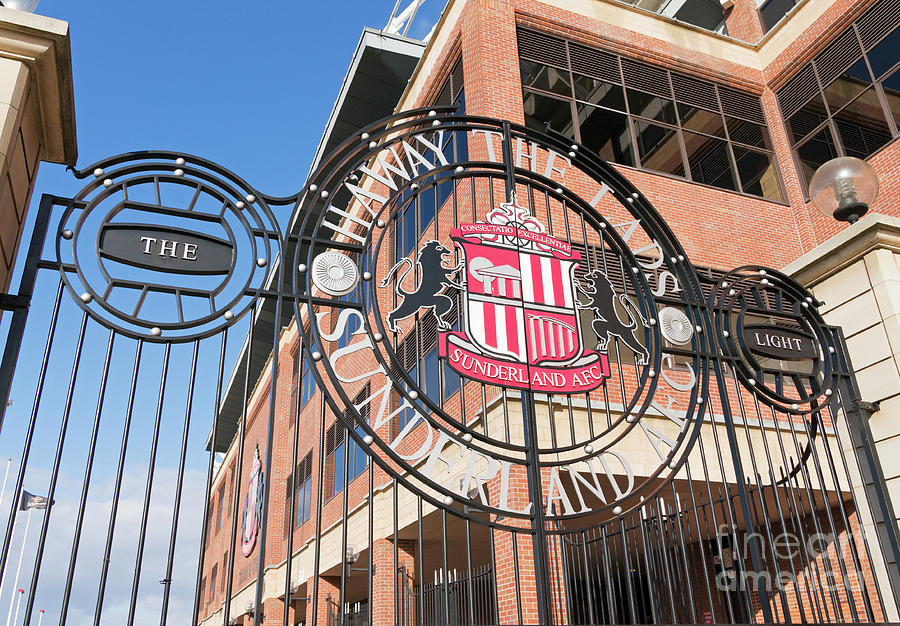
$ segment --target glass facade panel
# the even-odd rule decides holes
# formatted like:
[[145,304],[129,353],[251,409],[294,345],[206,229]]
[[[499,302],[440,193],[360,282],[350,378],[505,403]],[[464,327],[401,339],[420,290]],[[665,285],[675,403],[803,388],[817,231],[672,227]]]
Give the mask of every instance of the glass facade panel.
[[669,99],[663,98],[632,89],[628,89],[628,104],[631,114],[672,124],[677,124],[673,102]]
[[771,150],[772,148],[767,129],[763,126],[755,123],[726,116],[726,123],[731,141],[766,149]]
[[526,92],[524,99],[525,122],[528,127],[543,130],[548,122],[552,129],[570,138],[575,138],[570,101],[559,100],[532,92]]
[[894,31],[867,53],[868,58],[875,78],[879,78],[900,62],[900,29]]
[[865,159],[891,141],[891,132],[885,119],[883,109],[874,88],[870,88],[861,96],[848,105],[833,117],[840,139],[845,154],[859,158]]
[[776,164],[772,155],[762,152],[738,146],[733,146],[734,154],[741,185],[745,192],[764,197],[771,200],[783,202],[784,196]]
[[738,190],[731,158],[726,141],[686,131],[683,131],[683,137],[692,179],[697,182],[732,190]]
[[892,116],[897,126],[900,127],[900,69],[896,69],[894,73],[884,79],[881,84]]
[[828,119],[828,116],[821,96],[817,95],[787,120],[787,124],[791,135],[794,141],[798,142],[807,136]]
[[575,78],[574,82],[576,99],[597,105],[622,111],[625,111],[625,99],[623,89],[621,86],[588,77],[575,74]]
[[865,89],[871,85],[871,78],[864,59],[860,59],[843,74],[825,88],[825,98],[832,113],[840,109],[857,96]]
[[825,127],[796,149],[807,186],[812,175],[818,167],[827,161],[838,156],[838,153],[831,134],[830,128]]
[[578,103],[577,108],[582,143],[608,161],[630,166],[635,166],[631,137],[628,125],[628,119],[626,115],[609,110]]
[[571,86],[569,82],[569,76],[567,70],[562,70],[534,62],[522,60],[520,63],[520,68],[522,76],[522,84],[525,86],[566,96],[571,96]]
[[720,137],[725,137],[725,132],[721,114],[697,108],[688,105],[678,104],[678,110],[682,127],[686,129]]
[[678,133],[675,129],[635,120],[635,131],[641,165],[646,168],[674,175],[684,176],[685,171],[678,139]]

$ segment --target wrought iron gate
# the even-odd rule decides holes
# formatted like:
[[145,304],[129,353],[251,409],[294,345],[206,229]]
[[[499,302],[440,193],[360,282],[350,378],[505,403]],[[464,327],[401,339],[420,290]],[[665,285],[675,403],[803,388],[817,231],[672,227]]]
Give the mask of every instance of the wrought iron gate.
[[[896,618],[899,595],[897,527],[840,330],[824,324],[813,296],[779,272],[754,265],[727,272],[693,265],[665,221],[624,177],[589,151],[555,135],[440,108],[402,113],[362,129],[339,146],[295,197],[271,198],[211,161],[166,151],[115,156],[75,174],[89,181],[75,198],[42,198],[17,297],[6,299],[9,328],[0,377],[4,413],[0,443],[20,445],[0,560],[0,608],[20,602],[16,624],[47,618],[64,623],[332,624],[643,623],[878,621]],[[36,511],[37,538],[21,539]],[[23,501],[26,489],[50,498]]]

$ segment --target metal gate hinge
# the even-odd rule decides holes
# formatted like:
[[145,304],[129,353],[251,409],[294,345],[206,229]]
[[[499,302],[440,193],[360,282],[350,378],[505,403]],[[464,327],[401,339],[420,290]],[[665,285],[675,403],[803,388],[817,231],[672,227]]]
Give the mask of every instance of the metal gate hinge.
[[880,410],[880,402],[869,402],[861,400],[855,400],[854,403],[854,408],[859,411],[865,413],[869,417]]
[[15,295],[4,293],[0,293],[0,309],[4,310],[27,309],[30,303],[30,297],[23,295]]

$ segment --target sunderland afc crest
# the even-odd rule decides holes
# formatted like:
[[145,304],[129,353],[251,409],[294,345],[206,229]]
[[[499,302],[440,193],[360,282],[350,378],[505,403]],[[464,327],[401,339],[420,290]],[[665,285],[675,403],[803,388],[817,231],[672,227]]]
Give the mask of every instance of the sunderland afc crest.
[[255,547],[262,515],[264,480],[259,450],[257,445],[248,483],[247,492],[245,499],[242,517],[241,547],[243,556],[249,557]]
[[[406,258],[393,267],[381,286],[397,278],[400,303],[386,317],[388,329],[398,331],[398,322],[423,310],[436,315],[439,353],[457,373],[481,382],[541,392],[566,393],[586,392],[601,385],[611,375],[606,350],[612,337],[619,337],[644,363],[648,352],[638,339],[635,331],[646,323],[633,303],[625,295],[616,295],[607,276],[597,269],[585,273],[587,284],[581,285],[576,277],[583,255],[570,244],[546,233],[543,225],[513,199],[490,212],[486,221],[463,224],[449,233],[463,260],[457,266],[447,265],[451,251],[436,240],[426,242],[413,262]],[[446,316],[453,310],[454,296],[461,293],[462,325],[455,331]],[[408,292],[398,286],[414,267],[421,277],[415,290]],[[583,338],[581,318],[585,310],[591,319],[591,337]],[[628,321],[622,323],[617,304]]]

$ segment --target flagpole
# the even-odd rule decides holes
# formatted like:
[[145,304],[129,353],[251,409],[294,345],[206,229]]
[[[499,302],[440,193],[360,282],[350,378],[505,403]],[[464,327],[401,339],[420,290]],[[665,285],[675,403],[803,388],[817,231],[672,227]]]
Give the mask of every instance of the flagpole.
[[8,461],[5,473],[4,481],[3,482],[2,491],[0,491],[0,505],[2,505],[3,498],[5,497],[5,493],[7,486],[7,481],[9,474],[12,458],[8,458]]
[[39,612],[39,619],[38,626],[41,626],[45,611],[42,609],[40,609]]
[[14,623],[18,623],[18,619],[20,606],[22,598],[24,594],[24,589],[19,588],[18,591],[19,595],[18,600],[16,603],[16,612],[15,619]]
[[[34,510],[33,508],[29,510],[26,520],[26,525],[22,542],[19,559],[17,567],[14,585],[14,588],[18,588],[19,579],[28,533],[31,517]],[[11,599],[6,626],[10,626],[10,622],[12,617],[13,604],[15,603],[15,595]],[[15,611],[18,613],[18,606]]]
[[[7,577],[8,567],[5,567],[0,578],[0,597],[2,597],[2,593],[5,586],[5,582]],[[13,503],[16,505],[16,510],[13,521],[13,530],[10,536],[14,536],[15,528],[17,527],[18,517],[20,510],[16,502]],[[16,597],[14,591],[12,598]],[[9,565],[7,562],[7,566]]]

